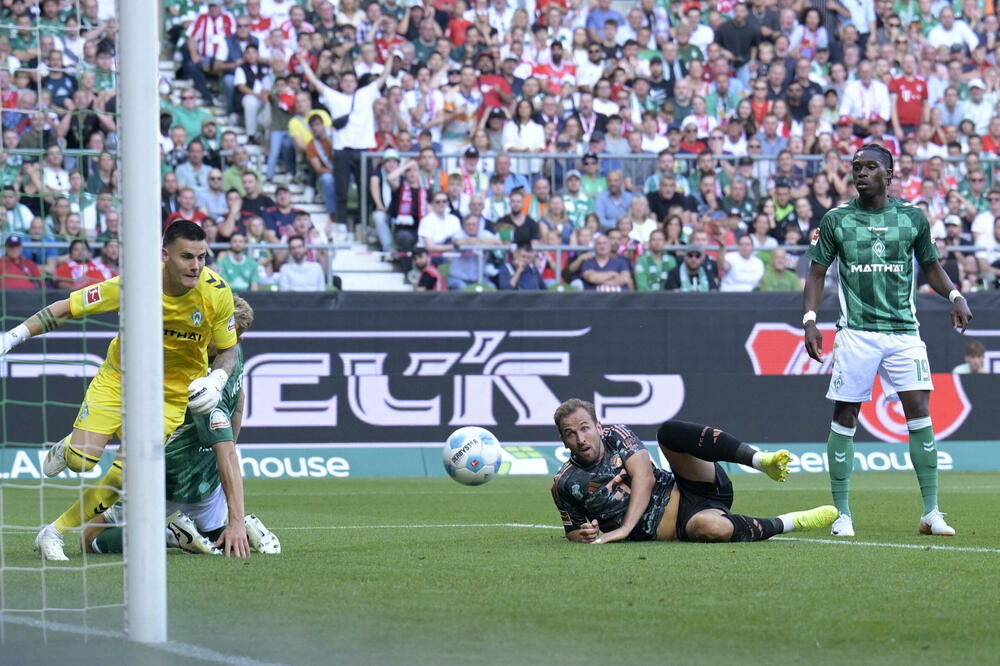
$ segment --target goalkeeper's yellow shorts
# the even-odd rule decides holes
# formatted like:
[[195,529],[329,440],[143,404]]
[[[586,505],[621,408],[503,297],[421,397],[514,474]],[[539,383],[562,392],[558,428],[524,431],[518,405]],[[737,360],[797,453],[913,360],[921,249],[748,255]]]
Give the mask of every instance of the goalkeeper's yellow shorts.
[[[83,402],[74,423],[74,428],[103,435],[122,435],[121,377],[119,372],[102,365],[89,385]],[[164,440],[183,422],[187,405],[186,400],[164,402]]]

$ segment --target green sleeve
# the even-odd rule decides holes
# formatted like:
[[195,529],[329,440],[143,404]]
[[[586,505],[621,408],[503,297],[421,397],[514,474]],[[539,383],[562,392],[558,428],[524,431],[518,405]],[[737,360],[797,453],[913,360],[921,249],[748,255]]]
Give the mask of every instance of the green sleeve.
[[824,266],[830,266],[837,257],[836,218],[833,211],[828,211],[822,218],[818,231],[810,240],[810,247],[808,253],[810,260]]

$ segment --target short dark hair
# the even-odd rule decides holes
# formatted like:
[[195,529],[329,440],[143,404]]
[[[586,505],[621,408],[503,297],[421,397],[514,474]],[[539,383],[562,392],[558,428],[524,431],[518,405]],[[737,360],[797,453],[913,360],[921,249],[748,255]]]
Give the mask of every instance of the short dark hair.
[[82,245],[87,248],[88,252],[90,249],[89,245],[86,240],[80,239],[76,239],[71,242],[69,248],[71,254],[77,245]]
[[297,240],[301,242],[305,245],[305,239],[300,235],[292,235],[287,239],[287,243],[290,248],[293,241]]
[[163,247],[169,247],[179,239],[183,239],[193,241],[202,241],[206,240],[206,235],[202,227],[192,221],[183,219],[173,222],[164,232],[162,243]]
[[590,415],[595,424],[599,421],[593,403],[576,398],[572,398],[559,405],[554,414],[555,423],[561,435],[561,424],[562,420],[571,414],[582,408]]
[[888,172],[892,173],[894,162],[893,157],[889,150],[878,144],[871,143],[865,145],[859,149],[856,154],[865,151],[871,151],[877,153],[879,157],[878,161],[883,165]]

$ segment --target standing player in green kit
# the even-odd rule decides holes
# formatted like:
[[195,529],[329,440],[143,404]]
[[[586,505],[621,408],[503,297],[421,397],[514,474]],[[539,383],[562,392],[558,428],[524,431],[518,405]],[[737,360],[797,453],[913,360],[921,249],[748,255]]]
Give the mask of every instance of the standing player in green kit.
[[972,315],[966,301],[941,268],[926,216],[918,207],[886,195],[893,173],[893,158],[885,148],[870,143],[857,151],[852,160],[852,173],[859,197],[827,212],[811,238],[809,257],[812,261],[804,290],[803,321],[806,351],[812,359],[822,363],[822,335],[816,325],[816,310],[820,304],[826,272],[834,260],[839,260],[839,316],[832,360],[832,376],[827,398],[835,402],[828,447],[831,490],[840,515],[830,528],[833,536],[855,536],[848,498],[853,461],[853,440],[861,403],[870,400],[876,372],[882,377],[885,395],[898,394],[907,422],[910,455],[923,499],[923,513],[918,524],[920,534],[955,535],[938,506],[937,453],[929,410],[929,395],[933,388],[925,344],[919,337],[914,298],[916,277],[913,259],[919,263],[933,289],[952,301],[951,324],[964,332]]

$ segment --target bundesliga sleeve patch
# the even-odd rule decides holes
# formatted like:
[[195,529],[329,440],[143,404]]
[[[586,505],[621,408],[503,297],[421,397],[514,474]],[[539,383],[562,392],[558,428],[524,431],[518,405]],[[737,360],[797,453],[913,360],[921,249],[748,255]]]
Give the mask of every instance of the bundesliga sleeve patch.
[[85,292],[85,301],[86,305],[92,305],[101,301],[101,293],[99,284],[88,288]]
[[227,331],[230,332],[235,331],[236,327],[234,315],[232,316],[231,316],[228,322]]
[[820,235],[820,230],[818,227],[812,231],[810,241],[810,245],[814,246],[818,244],[819,239]]
[[209,426],[211,430],[231,427],[230,426],[230,421],[226,414],[220,409],[215,409],[210,413]]

